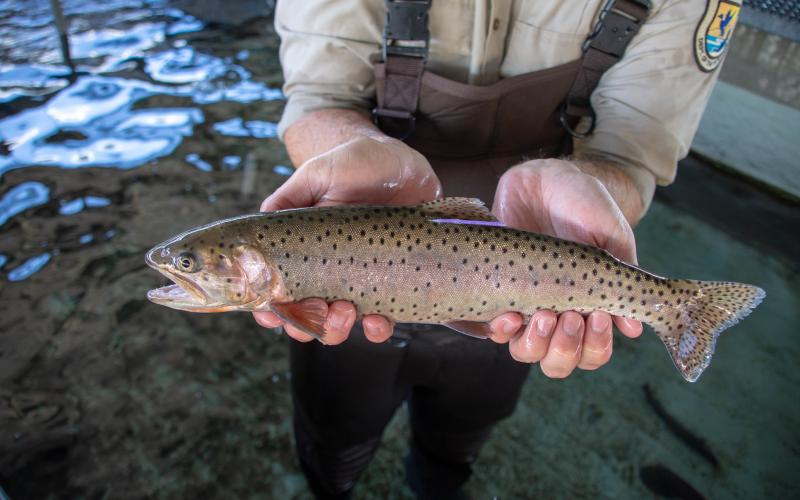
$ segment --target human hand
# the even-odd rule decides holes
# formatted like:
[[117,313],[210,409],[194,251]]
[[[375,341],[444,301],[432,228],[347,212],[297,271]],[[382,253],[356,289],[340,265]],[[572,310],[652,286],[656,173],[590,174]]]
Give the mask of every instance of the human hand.
[[[316,206],[359,204],[400,205],[414,205],[441,197],[441,185],[429,163],[421,154],[400,141],[377,134],[373,136],[359,136],[304,162],[286,182],[262,203],[261,210],[267,211]],[[324,340],[326,344],[339,344],[347,338],[356,318],[356,310],[352,303],[339,300],[328,305],[319,299],[306,299],[321,302],[315,307],[327,310],[325,326],[326,335]],[[382,315],[365,315],[362,320],[365,337],[374,342],[383,342],[392,335],[393,324]],[[254,317],[259,324],[268,328],[283,326],[288,335],[299,341],[306,342],[312,340],[311,336],[287,324],[272,312],[254,312]]]
[[[607,189],[597,178],[585,173],[573,162],[555,159],[529,161],[506,172],[500,180],[495,197],[493,213],[508,226],[554,236],[603,248],[626,262],[636,263],[636,247],[632,229]],[[642,334],[642,325],[637,321],[612,316],[605,312],[594,311],[585,318],[573,310],[556,315],[553,311],[543,310],[535,313],[525,329],[514,336],[494,336],[494,340],[499,342],[510,341],[509,348],[512,356],[519,361],[531,363],[539,362],[543,372],[550,378],[563,378],[571,374],[576,367],[586,370],[594,370],[608,362],[611,356],[613,340],[612,321],[624,335],[633,338]]]

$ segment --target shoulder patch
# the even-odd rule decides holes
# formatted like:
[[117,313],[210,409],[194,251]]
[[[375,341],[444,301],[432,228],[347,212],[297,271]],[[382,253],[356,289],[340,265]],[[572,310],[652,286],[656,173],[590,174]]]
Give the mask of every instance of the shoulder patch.
[[699,67],[706,72],[711,72],[721,63],[722,57],[728,47],[729,41],[739,17],[742,5],[742,0],[707,0],[705,12],[695,32],[694,43],[694,54]]

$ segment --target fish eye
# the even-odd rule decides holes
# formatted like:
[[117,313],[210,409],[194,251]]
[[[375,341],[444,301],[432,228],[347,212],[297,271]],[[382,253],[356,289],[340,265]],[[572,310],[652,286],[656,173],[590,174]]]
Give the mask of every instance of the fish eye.
[[189,252],[185,252],[178,255],[175,259],[175,264],[177,268],[184,272],[192,273],[198,271],[200,267],[197,257],[193,253]]

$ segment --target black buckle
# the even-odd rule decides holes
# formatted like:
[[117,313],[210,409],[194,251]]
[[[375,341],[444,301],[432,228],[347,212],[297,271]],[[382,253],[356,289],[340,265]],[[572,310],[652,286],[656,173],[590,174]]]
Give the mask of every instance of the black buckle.
[[428,52],[430,33],[428,27],[428,13],[432,0],[415,1],[403,0],[385,0],[387,14],[384,33],[383,56],[385,61],[388,54],[415,57],[426,57]]
[[375,107],[372,111],[373,122],[386,134],[401,140],[408,138],[414,132],[416,119],[413,113],[406,111]]
[[[616,8],[612,3],[608,9],[601,13],[597,28],[587,41],[584,47],[584,51],[591,47],[618,58],[622,57],[631,39],[638,31],[644,19],[637,19],[626,13]],[[649,10],[649,0],[629,0],[645,8]]]

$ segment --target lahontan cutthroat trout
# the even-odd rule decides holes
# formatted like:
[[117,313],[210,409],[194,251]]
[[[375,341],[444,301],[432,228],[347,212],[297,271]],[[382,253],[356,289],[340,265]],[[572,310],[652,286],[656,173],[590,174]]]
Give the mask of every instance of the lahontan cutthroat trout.
[[177,309],[200,312],[245,311],[272,311],[288,323],[317,338],[324,339],[324,313],[299,301],[313,297],[354,302],[360,315],[380,314],[398,323],[437,323],[471,336],[488,337],[488,322],[499,314],[512,311],[522,313],[526,320],[537,310],[588,312],[598,310],[648,323],[665,344],[677,368],[686,380],[695,381],[709,364],[719,334],[746,316],[766,295],[760,288],[746,284],[661,278],[615,258],[602,249],[502,226],[478,199],[448,198],[413,207],[348,206],[300,209],[241,216],[189,230],[151,249],[146,256],[147,263],[177,283],[148,292],[150,301]]

